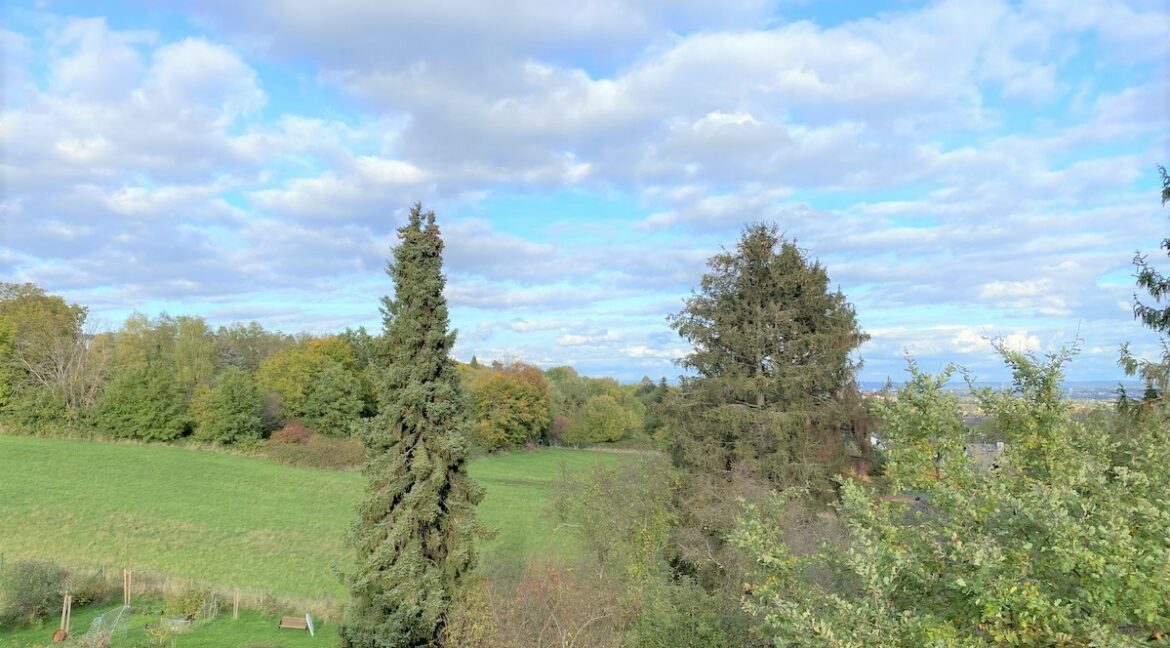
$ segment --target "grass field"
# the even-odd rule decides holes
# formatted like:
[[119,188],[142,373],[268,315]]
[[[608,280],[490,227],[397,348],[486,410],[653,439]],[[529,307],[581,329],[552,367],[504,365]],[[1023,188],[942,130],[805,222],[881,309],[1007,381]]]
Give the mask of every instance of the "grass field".
[[[226,590],[234,587],[293,600],[335,601],[344,594],[335,572],[348,555],[343,539],[364,481],[361,474],[291,467],[254,458],[161,445],[129,445],[0,435],[0,553],[5,561],[36,557],[80,567],[102,566],[141,569]],[[577,548],[569,533],[554,533],[554,523],[545,515],[550,497],[549,482],[560,474],[562,464],[575,473],[595,464],[626,460],[623,455],[575,450],[547,450],[482,458],[471,462],[470,474],[486,488],[479,518],[497,534],[480,545],[484,569],[512,569],[534,556],[556,556],[572,559]]]

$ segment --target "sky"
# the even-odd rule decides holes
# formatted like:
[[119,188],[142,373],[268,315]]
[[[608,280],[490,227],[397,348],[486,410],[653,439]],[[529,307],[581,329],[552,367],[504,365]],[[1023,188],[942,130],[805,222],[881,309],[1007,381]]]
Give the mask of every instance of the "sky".
[[446,243],[445,267],[456,358],[573,365],[584,374],[632,380],[680,375],[674,361],[690,350],[667,323],[701,279],[708,257],[733,246],[747,223],[772,222],[827,270],[872,338],[860,348],[863,381],[901,380],[908,353],[928,372],[958,362],[986,381],[1006,378],[989,340],[1042,354],[1075,344],[1081,349],[1067,374],[1073,380],[1117,380],[1120,344],[1152,356],[1160,342],[1132,320],[1134,252],[1165,262],[1157,246],[1170,232],[1170,206],[1160,206],[1157,164],[1170,161],[1170,10],[1164,0],[826,2],[745,0],[538,0],[391,2],[380,0],[214,0],[90,2],[14,0],[4,4],[0,34],[4,80],[0,108],[0,279],[32,283],[90,308],[91,319],[114,329],[132,312],[203,315],[212,325],[253,320],[278,331],[327,333],[361,325],[380,330],[379,298],[393,289],[383,269],[411,203],[434,209]]

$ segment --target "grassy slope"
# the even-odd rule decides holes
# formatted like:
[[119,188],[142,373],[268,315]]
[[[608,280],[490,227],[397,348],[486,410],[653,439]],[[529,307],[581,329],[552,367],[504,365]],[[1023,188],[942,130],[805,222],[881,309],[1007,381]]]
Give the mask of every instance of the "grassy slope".
[[[160,445],[117,445],[83,441],[0,436],[0,551],[7,560],[38,556],[69,565],[145,569],[226,589],[234,586],[292,598],[326,599],[343,593],[333,569],[347,554],[343,538],[364,480],[359,474],[289,467],[258,459]],[[549,499],[548,482],[559,474],[562,463],[576,472],[596,463],[622,461],[622,455],[572,450],[552,450],[477,459],[471,463],[471,473],[486,489],[479,517],[498,534],[480,547],[486,569],[510,569],[534,556],[572,557],[575,548],[569,534],[554,534],[552,522],[544,515]]]

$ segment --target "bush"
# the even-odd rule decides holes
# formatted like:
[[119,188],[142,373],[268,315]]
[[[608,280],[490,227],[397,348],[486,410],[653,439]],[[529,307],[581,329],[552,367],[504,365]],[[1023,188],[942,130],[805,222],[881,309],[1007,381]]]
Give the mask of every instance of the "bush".
[[276,435],[265,443],[260,451],[261,455],[278,462],[294,466],[343,470],[359,469],[365,463],[365,451],[361,442],[355,438],[332,438],[313,433],[304,442],[283,440],[301,434],[298,430],[276,440]]
[[183,617],[190,620],[213,616],[218,610],[214,596],[210,590],[202,588],[193,588],[174,595],[166,596],[166,614]]
[[636,648],[656,648],[666,646],[674,648],[730,648],[754,645],[750,638],[750,629],[736,609],[726,609],[736,603],[724,597],[710,594],[692,580],[683,578],[676,582],[657,582],[646,591],[639,613],[632,624],[624,645]]
[[9,566],[0,582],[0,622],[6,624],[21,625],[45,619],[52,616],[60,610],[63,600],[63,589],[66,573],[57,565],[48,561],[19,561]]
[[282,428],[270,436],[270,443],[297,444],[302,444],[307,443],[314,433],[311,429],[296,421],[291,421]]
[[620,583],[610,578],[601,578],[587,571],[550,563],[529,564],[517,580],[479,581],[469,592],[464,606],[456,612],[447,628],[444,644],[453,648],[510,648],[516,646],[547,648],[565,646],[587,646],[593,648],[617,648],[623,645],[623,625],[629,616],[628,608],[622,600]]

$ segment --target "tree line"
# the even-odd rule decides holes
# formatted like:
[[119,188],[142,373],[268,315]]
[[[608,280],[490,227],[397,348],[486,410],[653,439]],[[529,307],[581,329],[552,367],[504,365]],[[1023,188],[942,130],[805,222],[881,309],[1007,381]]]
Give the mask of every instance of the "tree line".
[[[32,284],[0,283],[0,418],[10,429],[151,441],[193,440],[236,445],[259,441],[291,422],[328,437],[353,437],[376,416],[378,369],[393,351],[383,335],[372,335],[361,327],[330,335],[288,334],[267,329],[255,322],[211,327],[204,317],[132,314],[116,331],[94,330],[87,309]],[[543,370],[522,362],[481,364],[474,357],[469,364],[456,363],[462,389],[458,398],[462,414],[473,422],[466,430],[474,444],[489,452],[529,445],[579,445],[620,441],[650,444],[658,427],[647,411],[668,390],[664,380],[625,386],[610,378],[586,378],[567,365]]]

